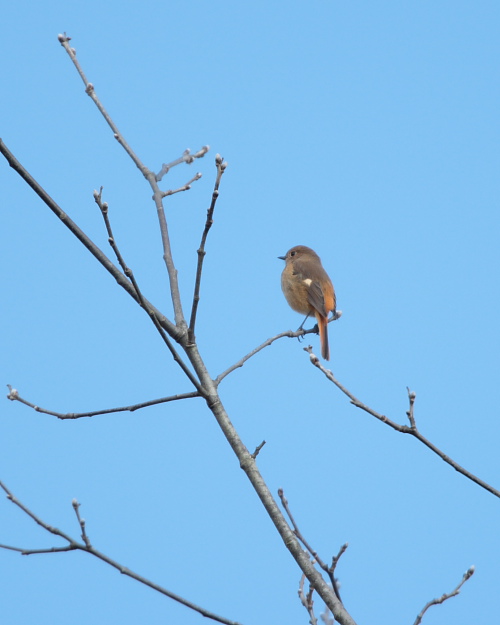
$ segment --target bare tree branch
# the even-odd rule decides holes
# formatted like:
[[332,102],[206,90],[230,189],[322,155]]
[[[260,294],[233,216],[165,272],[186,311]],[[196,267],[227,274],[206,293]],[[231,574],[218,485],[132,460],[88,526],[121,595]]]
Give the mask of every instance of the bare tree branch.
[[115,138],[122,146],[144,176],[147,177],[147,169],[142,163],[135,153],[125,140],[115,124],[98,98],[95,92],[93,84],[89,82],[76,56],[76,50],[69,45],[71,38],[64,34],[58,34],[58,39],[68,54],[83,82],[85,86],[85,93],[92,99],[112,131]]
[[338,563],[341,557],[345,552],[349,545],[347,542],[341,546],[337,555],[332,557],[332,563],[328,569],[328,571],[332,573],[333,574]]
[[[296,331],[291,331],[291,330],[283,332],[265,341],[242,358],[233,365],[217,376],[215,381],[218,386],[222,380],[235,370],[241,367],[252,357],[265,348],[269,346],[277,340],[285,337],[292,338],[298,338],[299,342],[306,334],[318,334],[319,330],[317,324],[315,326],[309,329],[299,329]],[[337,310],[335,315],[330,318],[328,322],[335,321],[339,319],[342,315],[342,310]]]
[[434,599],[428,602],[417,616],[416,620],[415,620],[413,625],[418,625],[420,624],[425,613],[429,608],[435,605],[441,604],[445,601],[459,594],[461,588],[470,578],[474,573],[476,567],[472,566],[465,572],[461,581],[452,592],[443,594],[440,598]]
[[116,243],[113,233],[109,217],[109,207],[108,203],[102,201],[102,194],[103,188],[101,185],[99,192],[94,190],[93,195],[94,201],[98,206],[102,215],[108,235],[108,242],[114,252],[119,264],[122,269],[124,274],[133,284],[140,304],[143,300],[142,295],[135,281],[132,270],[128,267],[123,258]]
[[314,603],[313,596],[314,590],[311,585],[307,594],[304,591],[304,586],[306,578],[304,574],[303,574],[299,583],[299,587],[298,592],[299,598],[302,604],[306,609],[309,615],[310,619],[309,621],[310,625],[317,625],[318,622],[315,616],[314,611]]
[[409,434],[417,439],[457,471],[492,494],[500,498],[500,492],[496,489],[476,476],[453,460],[421,434],[416,427],[414,415],[414,405],[416,394],[408,389],[410,408],[407,415],[411,424],[410,426],[398,424],[387,417],[377,412],[359,400],[336,379],[331,370],[326,369],[321,363],[317,356],[313,353],[311,345],[303,349],[309,353],[311,363],[315,366],[336,386],[349,398],[352,404],[399,432]]
[[89,549],[93,548],[86,532],[86,524],[85,520],[81,516],[79,510],[81,504],[75,499],[72,499],[72,505],[74,510],[79,524],[81,529],[81,536],[87,548]]
[[79,510],[80,504],[74,499],[72,503],[82,534],[83,544],[77,541],[67,534],[43,521],[14,496],[4,483],[0,481],[0,488],[4,490],[8,499],[18,507],[41,527],[48,532],[65,540],[69,544],[64,547],[55,547],[47,549],[23,549],[6,545],[0,545],[0,548],[19,552],[23,555],[29,555],[53,553],[58,553],[77,550],[85,552],[98,558],[116,569],[122,574],[126,575],[200,614],[210,619],[226,625],[241,625],[236,622],[217,615],[189,601],[134,572],[95,549],[91,544],[86,533],[84,520],[80,518]]
[[195,341],[195,328],[197,311],[200,298],[200,290],[203,262],[205,254],[205,245],[208,234],[213,222],[213,215],[217,199],[219,195],[219,187],[222,176],[227,166],[227,162],[223,162],[221,155],[217,154],[215,160],[217,170],[217,174],[213,192],[211,204],[207,212],[207,217],[198,252],[198,260],[194,292],[189,329],[188,339],[190,343]]
[[332,564],[330,567],[321,559],[319,555],[309,544],[299,529],[297,524],[292,514],[282,488],[277,491],[281,501],[281,502],[292,524],[294,533],[307,550],[314,560],[328,575],[334,591],[338,599],[342,602],[336,580],[333,574],[338,560],[348,547],[347,542],[342,546],[337,556],[332,559]]
[[100,410],[91,412],[73,413],[61,413],[43,408],[26,400],[19,395],[18,391],[8,384],[9,392],[7,398],[12,401],[18,401],[27,406],[40,413],[54,416],[61,420],[71,420],[101,415],[127,411],[132,412],[148,407],[164,403],[185,399],[200,397],[200,394],[196,391],[160,398],[126,406]]
[[22,555],[34,555],[54,553],[59,553],[64,552],[73,551],[77,549],[77,547],[70,545],[63,547],[54,547],[42,549],[29,549],[0,544],[0,549],[10,550],[18,552]]
[[283,332],[265,341],[227,369],[216,377],[215,382],[218,386],[222,380],[235,370],[241,367],[252,357],[266,347],[270,345],[277,340],[284,337],[293,337],[297,338],[305,334],[314,331],[312,330],[301,330],[296,332],[289,331]]

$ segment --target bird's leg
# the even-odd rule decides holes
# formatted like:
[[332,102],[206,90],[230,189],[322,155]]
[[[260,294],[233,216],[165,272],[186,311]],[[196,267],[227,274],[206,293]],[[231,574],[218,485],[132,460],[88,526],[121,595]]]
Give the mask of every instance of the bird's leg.
[[[308,313],[303,321],[297,330],[297,332],[303,330],[303,327],[310,315],[310,313]],[[302,336],[297,337],[299,341],[299,342],[304,338],[303,334]]]

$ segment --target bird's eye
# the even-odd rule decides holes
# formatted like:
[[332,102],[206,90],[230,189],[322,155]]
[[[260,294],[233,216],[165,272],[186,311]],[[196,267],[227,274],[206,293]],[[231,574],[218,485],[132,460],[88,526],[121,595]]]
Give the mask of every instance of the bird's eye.
[[296,252],[294,251],[292,251],[290,255],[293,256],[295,256]]

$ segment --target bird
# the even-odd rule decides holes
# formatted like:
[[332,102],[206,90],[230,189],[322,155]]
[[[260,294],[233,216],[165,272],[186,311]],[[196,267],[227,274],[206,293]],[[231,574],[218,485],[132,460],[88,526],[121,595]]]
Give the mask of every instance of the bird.
[[306,246],[298,245],[290,249],[285,256],[279,256],[286,264],[281,276],[281,286],[285,297],[292,310],[307,315],[299,329],[300,330],[309,316],[315,314],[319,330],[322,357],[328,361],[330,357],[327,326],[329,313],[336,314],[336,298],[333,285],[328,275],[322,265],[321,260],[314,250]]

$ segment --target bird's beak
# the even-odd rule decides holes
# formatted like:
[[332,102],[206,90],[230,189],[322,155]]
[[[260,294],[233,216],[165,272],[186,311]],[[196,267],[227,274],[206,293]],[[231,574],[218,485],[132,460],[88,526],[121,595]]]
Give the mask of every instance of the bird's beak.
[[283,260],[286,260],[286,256],[280,256],[276,258]]

